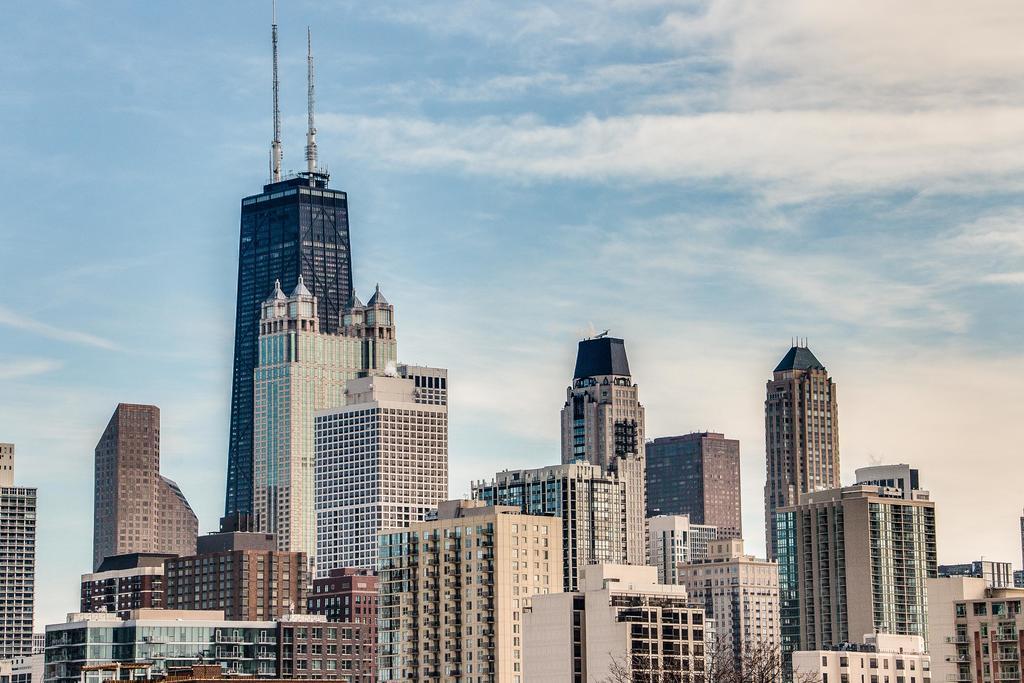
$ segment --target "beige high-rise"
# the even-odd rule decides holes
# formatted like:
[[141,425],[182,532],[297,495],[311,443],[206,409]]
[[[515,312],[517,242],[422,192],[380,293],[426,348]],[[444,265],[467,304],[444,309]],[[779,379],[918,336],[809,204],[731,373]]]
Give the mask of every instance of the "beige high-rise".
[[481,501],[459,500],[441,503],[435,519],[414,523],[407,529],[381,531],[379,568],[378,663],[379,680],[409,680],[452,683],[477,680],[499,683],[523,683],[523,612],[537,596],[562,591],[562,558],[561,521],[558,517],[525,515],[512,506],[489,506]]
[[703,606],[709,619],[714,619],[716,640],[709,656],[731,655],[737,668],[742,666],[743,653],[765,647],[774,649],[780,646],[779,589],[778,567],[776,563],[744,554],[742,538],[710,541],[706,560],[682,564],[678,567],[679,583],[685,586],[693,604]]
[[616,472],[624,484],[626,495],[625,538],[627,563],[644,564],[646,555],[646,535],[644,524],[646,513],[646,482],[644,408],[638,400],[638,386],[632,382],[623,340],[602,335],[580,341],[573,378],[561,415],[562,464],[582,461],[601,466],[605,472]]
[[766,467],[765,504],[766,544],[769,559],[776,560],[776,509],[797,504],[802,493],[836,488],[841,486],[836,386],[825,368],[806,346],[793,346],[774,370],[772,380],[767,381],[765,407]]
[[160,412],[157,406],[122,403],[118,405],[95,449],[94,546],[94,570],[98,569],[105,557],[130,553],[168,553],[180,555],[195,554],[198,520],[177,484],[160,474]]

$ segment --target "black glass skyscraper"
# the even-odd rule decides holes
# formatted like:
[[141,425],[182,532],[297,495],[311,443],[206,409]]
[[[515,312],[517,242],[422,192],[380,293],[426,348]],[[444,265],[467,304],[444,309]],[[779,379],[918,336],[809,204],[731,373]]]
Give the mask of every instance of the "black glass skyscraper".
[[346,193],[329,189],[327,174],[305,172],[295,177],[265,185],[262,193],[242,199],[232,393],[225,513],[252,513],[253,461],[254,371],[257,361],[260,305],[274,290],[274,280],[279,279],[285,292],[294,287],[300,272],[306,285],[318,299],[319,326],[322,332],[333,333],[339,331],[342,313],[352,301],[352,274]]

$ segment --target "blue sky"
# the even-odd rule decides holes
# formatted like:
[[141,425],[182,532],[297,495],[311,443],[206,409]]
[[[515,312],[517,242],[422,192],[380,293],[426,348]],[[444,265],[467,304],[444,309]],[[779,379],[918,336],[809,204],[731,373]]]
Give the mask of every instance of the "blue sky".
[[[794,335],[804,336],[838,382],[843,476],[874,462],[911,462],[938,502],[940,561],[1011,560],[1019,567],[1024,307],[1024,43],[1018,39],[1024,7],[1015,2],[747,2],[743,0],[363,3],[280,0],[285,168],[301,168],[304,122],[304,31],[311,24],[318,67],[319,149],[336,187],[349,191],[356,287],[367,294],[377,281],[396,308],[401,359],[451,368],[451,495],[505,467],[545,466],[558,460],[558,419],[578,337],[595,328],[623,336],[647,412],[649,437],[710,428],[742,440],[745,532],[751,550],[763,552],[763,386]],[[239,200],[265,182],[270,137],[269,2],[65,2],[11,5],[0,30],[0,152],[7,168],[0,190],[0,439],[17,443],[19,480],[40,487],[39,625],[77,608],[78,575],[91,567],[93,447],[118,401],[156,403],[163,411],[163,472],[180,483],[207,530],[213,530],[223,505]]]

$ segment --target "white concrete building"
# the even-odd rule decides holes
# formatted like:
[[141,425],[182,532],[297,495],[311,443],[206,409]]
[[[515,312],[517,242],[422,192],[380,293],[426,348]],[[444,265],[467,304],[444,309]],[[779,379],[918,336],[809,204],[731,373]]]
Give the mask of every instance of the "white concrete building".
[[617,665],[635,677],[672,672],[671,680],[686,683],[703,681],[705,669],[704,652],[704,611],[689,605],[685,587],[658,584],[656,568],[649,566],[591,565],[584,568],[580,592],[536,596],[524,613],[523,632],[523,656],[525,680],[529,683],[604,683]]
[[[382,529],[403,528],[425,519],[427,513],[448,497],[448,474],[447,372],[443,369],[401,365],[405,377],[375,376],[351,380],[346,387],[346,407],[319,412],[315,418],[317,549],[317,576],[323,577],[334,568],[351,567],[375,570],[377,561],[377,533]],[[422,388],[420,384],[437,385],[439,389]]]
[[924,642],[921,636],[881,634],[864,635],[863,644],[845,644],[829,650],[793,651],[793,671],[795,680],[810,680],[824,683],[932,683],[931,656],[924,651]]

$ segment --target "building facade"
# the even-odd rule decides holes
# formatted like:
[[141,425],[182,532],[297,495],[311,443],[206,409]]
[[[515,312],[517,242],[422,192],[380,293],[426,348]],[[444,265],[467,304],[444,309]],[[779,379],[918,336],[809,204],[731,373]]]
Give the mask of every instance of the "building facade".
[[958,576],[984,578],[989,588],[1009,588],[1014,587],[1014,574],[1011,563],[981,560],[968,563],[945,565],[939,565],[937,569],[938,577],[951,577]]
[[340,330],[344,312],[354,301],[346,192],[330,189],[327,174],[312,172],[266,184],[262,193],[246,197],[241,201],[241,210],[231,409],[225,513],[252,513],[254,438],[254,372],[258,362],[258,343],[262,302],[274,289],[275,280],[279,279],[288,290],[296,287],[300,274],[307,288],[318,300],[319,329],[328,335]]
[[707,560],[710,543],[718,538],[718,531],[716,527],[691,523],[688,515],[658,515],[647,519],[648,535],[648,564],[657,568],[658,574],[658,582],[664,584],[679,584],[679,574],[678,569],[680,564]]
[[0,659],[30,657],[33,653],[33,623],[35,591],[37,508],[37,492],[35,488],[15,485],[15,444],[0,444]]
[[157,553],[134,553],[126,555],[106,557],[96,572],[81,575],[81,597],[80,612],[85,613],[115,613],[122,618],[128,618],[132,610],[147,608],[159,609],[165,607],[164,562],[177,556]]
[[199,538],[199,552],[195,555],[168,559],[165,564],[166,606],[172,610],[221,610],[229,620],[270,620],[304,612],[311,578],[304,553],[277,551],[273,535],[242,532],[220,532]]
[[325,577],[314,579],[312,590],[307,599],[307,611],[311,614],[322,614],[330,621],[338,621],[362,623],[371,626],[375,639],[378,608],[378,577],[368,570],[351,568],[339,568],[330,571]]
[[436,518],[412,524],[408,529],[386,530],[380,534],[380,596],[378,628],[378,679],[453,683],[470,680],[497,683],[524,683],[523,670],[523,613],[537,596],[561,591],[561,521],[552,516],[524,515],[514,506],[488,506],[479,500],[447,501],[439,505]]
[[175,669],[189,668],[197,662],[212,664],[230,677],[339,680],[348,683],[373,683],[373,648],[366,625],[328,622],[321,617],[311,616],[254,621],[227,621],[220,611],[136,610],[127,621],[110,614],[70,614],[67,623],[46,626],[45,683],[99,683],[110,678],[110,672],[137,667],[143,670],[142,678],[162,678]]
[[781,646],[779,576],[777,563],[744,554],[741,538],[711,541],[706,559],[692,561],[678,566],[678,583],[686,587],[692,603],[703,607],[708,619],[714,619],[716,641],[709,656],[732,656],[732,670],[742,670],[745,654],[775,650]]
[[928,602],[926,581],[937,576],[935,508],[926,491],[913,490],[908,497],[901,489],[865,484],[856,484],[845,488],[803,494],[800,504],[779,509],[777,518],[783,651],[816,650],[854,641],[858,634],[883,633],[927,637]]
[[[377,532],[383,528],[400,528],[425,519],[428,512],[447,497],[448,469],[447,374],[443,369],[401,365],[402,376],[377,376],[351,380],[346,387],[346,406],[322,412],[315,417],[315,482],[317,525],[317,576],[326,576],[331,570],[345,567],[375,570],[377,561]],[[436,389],[419,385],[439,385]]]
[[646,443],[647,516],[668,515],[687,515],[692,523],[718,527],[719,537],[742,537],[740,459],[739,440],[725,438],[723,434],[711,432],[700,432],[680,436],[660,437]]
[[796,679],[818,681],[822,683],[864,682],[883,683],[887,680],[896,683],[931,683],[933,673],[931,667],[932,657],[924,651],[923,639],[919,636],[880,634],[864,634],[863,643],[843,643],[833,648],[811,651],[793,652],[793,667]]
[[772,379],[767,382],[765,407],[766,461],[765,512],[768,559],[778,559],[775,543],[776,509],[797,504],[801,494],[841,487],[838,421],[838,408],[836,386],[826,369],[805,346],[793,346],[774,370]]
[[160,412],[157,406],[120,403],[116,408],[95,449],[95,475],[93,569],[97,571],[105,557],[135,553],[163,553],[179,555],[194,554],[199,522],[177,484],[160,474]]
[[311,294],[300,274],[295,290],[287,297],[276,281],[274,293],[262,304],[257,364],[254,375],[253,480],[253,509],[257,530],[276,535],[279,550],[302,552],[312,561],[316,552],[314,415],[319,410],[344,406],[347,381],[395,367],[397,354],[393,309],[378,289],[365,307],[358,300],[346,311],[342,328],[334,333],[321,332],[317,298]]
[[524,612],[524,681],[531,683],[599,683],[611,680],[650,681],[672,681],[680,683],[701,683],[705,680],[704,641],[704,610],[689,604],[685,587],[658,584],[654,567],[611,565],[591,565],[584,569],[580,592],[536,596]]
[[582,568],[590,564],[645,564],[644,547],[630,541],[643,535],[643,521],[630,514],[631,508],[628,503],[631,492],[626,480],[617,472],[606,472],[598,465],[580,462],[535,469],[502,471],[489,482],[473,482],[472,497],[492,505],[509,505],[518,507],[524,514],[557,516],[561,520],[563,547],[563,590],[577,590]]
[[1024,600],[1024,588],[990,588],[983,578],[957,576],[936,578],[928,581],[929,613],[929,650],[932,655],[935,678],[940,681],[961,681],[965,683],[990,683],[1022,680],[1021,658],[1024,654],[1024,616],[1021,611]]

